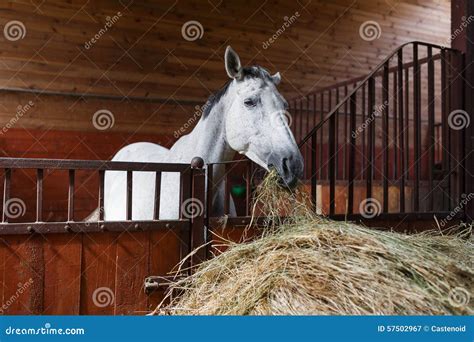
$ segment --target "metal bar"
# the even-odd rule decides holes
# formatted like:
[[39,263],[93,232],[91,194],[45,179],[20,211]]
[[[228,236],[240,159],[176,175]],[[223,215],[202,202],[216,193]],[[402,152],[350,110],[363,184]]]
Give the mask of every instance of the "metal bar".
[[413,105],[414,125],[415,123],[414,132],[414,178],[415,178],[413,195],[414,211],[417,212],[420,210],[420,191],[419,186],[421,175],[421,164],[420,160],[421,154],[421,124],[420,120],[421,114],[421,91],[420,72],[420,68],[418,58],[418,44],[414,43],[413,46],[413,60],[414,64],[413,68],[414,88],[414,98]]
[[214,165],[212,164],[207,164],[207,187],[206,204],[207,202],[206,209],[207,212],[206,217],[209,218],[212,216],[213,195],[214,197],[213,188],[213,169]]
[[56,159],[19,158],[8,158],[2,157],[0,160],[0,168],[25,169],[45,169],[54,170],[58,169],[65,170],[73,169],[78,170],[92,170],[96,171],[101,170],[132,171],[147,171],[176,172],[181,172],[190,166],[186,164],[170,163],[152,163],[130,162],[109,161],[91,160],[78,160]]
[[399,50],[398,55],[398,87],[397,91],[399,123],[399,145],[400,167],[399,197],[399,210],[402,214],[405,210],[405,165],[406,167],[405,161],[404,144],[405,140],[404,133],[405,135],[404,116],[404,108],[403,85],[403,50]]
[[404,78],[405,86],[405,95],[404,102],[405,106],[404,110],[405,118],[405,133],[404,135],[405,139],[405,143],[404,143],[406,151],[405,156],[405,166],[407,169],[405,174],[405,178],[407,181],[410,177],[408,169],[408,165],[410,165],[410,148],[409,137],[410,133],[409,120],[409,107],[410,109],[409,102],[410,97],[409,88],[409,68],[405,69],[405,80]]
[[383,206],[382,211],[386,213],[389,208],[389,191],[388,187],[389,171],[389,153],[388,149],[389,133],[389,100],[388,96],[389,92],[389,62],[387,61],[384,66],[383,70],[382,89],[382,98],[383,102],[382,109],[382,123],[383,127],[382,144],[383,152],[382,150],[383,158],[383,181],[382,179],[383,187]]
[[[347,164],[348,160],[347,156],[348,138],[348,114],[347,101],[344,106],[344,144],[343,153],[342,174],[342,179],[347,179]],[[348,93],[348,89],[347,84],[344,88],[344,97],[347,97]]]
[[[448,157],[447,152],[448,147],[447,144],[447,131],[449,128],[447,124],[448,123],[447,116],[448,116],[446,91],[447,87],[446,62],[446,51],[442,49],[441,54],[441,88],[442,92],[441,97],[441,122],[442,126],[441,130],[442,134],[440,147],[442,152],[442,169],[443,175],[450,171],[447,167],[447,161],[446,163]],[[443,209],[450,206],[446,206],[446,197],[443,193]]]
[[185,218],[189,218],[189,214],[191,207],[192,201],[193,200],[189,201],[191,194],[192,174],[191,169],[188,164],[188,168],[180,174],[180,197],[179,210],[181,219]]
[[93,223],[91,222],[43,222],[21,223],[9,223],[5,222],[0,225],[0,235],[30,234],[33,232],[42,234],[63,233],[69,232],[78,233],[88,233],[105,231],[120,232],[139,229],[145,231],[169,230],[170,229],[174,230],[181,229],[187,231],[189,230],[189,220],[165,220],[151,221],[106,221]]
[[330,203],[329,210],[329,214],[332,215],[335,213],[335,169],[336,165],[335,160],[335,140],[336,130],[335,132],[336,126],[336,116],[334,115],[330,117],[329,126],[329,141],[328,145],[329,149],[328,154],[329,162],[328,173],[329,183],[330,181],[329,187]]
[[37,173],[36,192],[37,192],[36,197],[36,222],[41,222],[42,220],[43,197],[43,176],[44,174],[43,169],[37,169]]
[[104,219],[104,191],[105,175],[105,171],[103,170],[99,170],[99,217],[99,221],[103,221]]
[[246,208],[245,212],[248,217],[250,215],[251,197],[251,177],[250,168],[251,162],[249,159],[247,164],[246,162],[246,171],[245,175],[246,185]]
[[[453,172],[451,163],[451,159],[453,156],[453,150],[456,150],[453,147],[452,135],[451,133],[452,131],[449,127],[446,132],[447,136],[446,144],[447,150],[446,156],[447,172],[447,180],[448,196],[447,201],[448,205],[447,209],[450,210],[452,209],[454,195],[452,191],[452,182]],[[454,109],[452,102],[452,96],[453,72],[452,68],[453,68],[452,54],[448,52],[447,55],[447,66],[449,66],[447,72],[447,89],[445,91],[447,98],[447,113],[449,113]],[[449,125],[449,121],[447,119],[448,125]],[[449,114],[447,118],[449,120]]]
[[[321,130],[321,132],[319,135],[320,139],[319,152],[319,179],[324,179],[324,173],[323,154],[323,145],[324,147],[323,141],[323,137],[324,135]],[[323,121],[324,113],[323,115],[324,109],[324,92],[322,92],[320,96],[320,120],[319,122]]]
[[154,212],[153,216],[154,220],[158,220],[160,216],[159,214],[160,208],[161,183],[162,177],[162,176],[161,172],[156,172],[155,175],[155,186],[154,205]]
[[311,196],[313,208],[313,211],[316,212],[317,208],[317,186],[316,169],[317,165],[316,162],[317,136],[317,132],[315,132],[312,137],[311,142],[311,147],[312,151],[311,156]]
[[[366,158],[367,147],[366,140],[366,129],[362,129],[362,152],[361,175],[361,179],[365,179],[366,175],[366,169],[367,168],[363,167],[363,162],[365,162]],[[363,84],[362,89],[362,123],[365,124],[366,120],[366,84]]]
[[[317,152],[318,146],[317,139],[318,136],[317,133],[312,138],[312,140],[316,140],[311,142],[312,154],[312,159],[314,158],[315,167],[311,172],[311,180],[312,178],[313,177],[317,177],[319,176],[318,159],[320,156]],[[312,127],[316,126],[317,120],[317,110],[318,106],[317,101],[317,94],[314,94],[313,111],[313,120]]]
[[[314,109],[314,106],[310,106],[310,100],[308,95],[306,98],[306,110],[307,108],[306,117],[306,129],[305,134],[308,133],[311,128],[309,123],[310,121],[310,116],[313,116],[310,113],[309,109],[312,108]],[[311,153],[311,146],[310,144],[306,144],[305,151],[305,160],[308,160]],[[311,177],[310,173],[309,175],[309,170],[306,166],[304,169],[305,177],[303,178],[307,179]],[[314,95],[313,97],[313,102],[314,100]]]
[[205,172],[203,168],[204,161],[200,158],[195,158],[196,163],[192,165],[192,196],[193,200],[197,206],[197,210],[192,213],[191,220],[190,239],[189,252],[191,256],[190,261],[191,273],[194,267],[205,260],[207,256],[206,249],[202,248],[206,242],[206,232],[204,204],[205,200]]
[[303,105],[305,101],[305,98],[302,98],[300,102],[300,109],[298,114],[299,124],[299,139],[300,139],[304,136],[303,127],[303,116],[304,114],[303,109]]
[[227,165],[225,165],[224,176],[224,215],[229,215],[230,209],[230,185],[229,176],[227,170]]
[[[375,124],[375,120],[372,119],[369,124],[367,155],[368,165],[366,169],[366,199],[372,198],[372,187],[374,163],[374,152]],[[368,82],[368,111],[370,116],[374,115],[375,103],[375,82],[374,78],[370,78]]]
[[[192,170],[189,164],[187,169],[180,174],[180,192],[179,211],[180,219],[188,219],[189,224],[189,228],[191,228],[191,223],[189,220],[192,216],[194,212],[195,201],[191,198],[192,184]],[[184,258],[189,254],[190,248],[190,238],[189,232],[183,229],[178,232],[180,243],[180,260],[185,260],[183,263],[183,269],[188,270],[189,268],[190,260]]]
[[75,170],[71,169],[70,171],[69,169],[69,177],[68,198],[68,221],[74,221],[74,202],[75,182]]
[[397,105],[398,99],[397,76],[398,76],[395,70],[393,73],[393,85],[392,83],[393,91],[393,95],[392,93],[393,99],[392,107],[393,115],[393,134],[392,138],[393,144],[392,142],[393,150],[393,167],[392,178],[393,180],[397,179],[399,170],[398,152],[396,145],[396,142],[398,138],[398,115],[397,111],[398,109]]
[[295,136],[296,141],[300,141],[301,137],[301,135],[299,129],[300,111],[300,100],[295,100],[295,120],[294,124]]
[[11,183],[11,176],[12,170],[8,168],[7,167],[4,171],[4,184],[3,203],[2,222],[8,222],[9,217],[8,212],[8,205],[10,197]]
[[[458,156],[460,156],[465,160],[457,166],[459,171],[458,178],[458,183],[459,195],[471,193],[466,182],[466,167],[471,164],[469,159],[473,156],[462,157],[466,155],[466,136],[474,136],[474,134],[469,133],[469,127],[466,127],[459,135],[459,141],[458,143],[460,147]],[[462,80],[457,81],[461,83],[460,88],[462,95],[460,105],[463,110],[467,113],[471,112],[471,119],[474,114],[474,111],[466,111],[468,104],[468,99],[466,98],[468,86],[466,82],[463,81],[467,79],[467,74],[469,70],[466,65],[467,54],[462,54],[459,56],[458,73],[461,69]],[[468,202],[464,209],[465,218],[463,219],[466,221],[473,220],[470,217],[470,206]],[[470,183],[472,183],[472,176],[470,179]],[[472,47],[474,47],[474,43],[471,43]],[[470,80],[474,80],[473,76]],[[468,151],[472,151],[471,147]],[[474,12],[474,6],[472,8]],[[473,184],[469,184],[470,187]]]
[[133,172],[131,171],[127,171],[127,183],[126,204],[126,219],[128,220],[132,220],[132,212],[133,202],[132,204],[133,198]]
[[357,93],[354,93],[350,99],[350,131],[352,132],[350,136],[349,156],[348,179],[348,202],[347,214],[352,214],[354,205],[354,188],[355,166],[355,157],[356,137],[355,133],[356,129],[356,107]]
[[[331,111],[332,105],[332,90],[328,91],[328,111]],[[330,166],[328,165],[327,179],[329,180],[330,178],[330,174],[334,174],[335,173],[331,173],[329,169]],[[334,121],[334,147],[336,148],[335,143],[336,136],[335,132],[336,126]],[[337,149],[334,150],[333,154],[328,155],[328,158],[334,158],[334,155],[333,155],[336,150]],[[337,120],[336,116],[338,115],[336,114],[332,116],[336,117],[335,118],[334,120],[336,121]],[[329,125],[331,125],[330,123]],[[331,128],[330,129],[331,131]]]
[[434,93],[435,89],[434,76],[434,63],[432,53],[432,48],[428,47],[428,112],[428,133],[429,141],[428,146],[429,154],[428,152],[429,164],[428,172],[429,182],[429,190],[428,208],[431,212],[434,206],[433,185],[434,171],[435,165],[434,160],[435,156],[434,155],[435,151],[434,150],[435,138],[434,131],[435,109],[435,104]]

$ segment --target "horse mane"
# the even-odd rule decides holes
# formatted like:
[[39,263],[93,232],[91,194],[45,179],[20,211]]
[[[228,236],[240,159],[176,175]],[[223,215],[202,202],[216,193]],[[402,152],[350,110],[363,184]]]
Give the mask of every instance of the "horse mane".
[[[204,107],[202,117],[205,118],[209,115],[212,109],[220,100],[226,93],[230,85],[232,80],[228,80],[225,84],[221,89],[214,94],[210,95],[203,107]],[[258,66],[252,66],[248,67],[244,67],[242,70],[243,74],[243,78],[260,78],[264,80],[271,80],[270,75],[267,70],[262,67]]]

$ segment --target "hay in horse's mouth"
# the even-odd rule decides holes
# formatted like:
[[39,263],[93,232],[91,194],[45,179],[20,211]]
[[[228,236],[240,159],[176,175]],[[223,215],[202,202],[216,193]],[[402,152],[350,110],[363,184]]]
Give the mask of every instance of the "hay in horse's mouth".
[[297,189],[291,196],[277,185],[275,174],[271,174],[260,186],[254,210],[273,218],[285,216],[281,221],[270,220],[261,237],[251,242],[231,245],[227,251],[202,264],[193,275],[174,284],[168,293],[181,293],[168,305],[159,307],[156,312],[181,315],[264,315],[385,314],[396,315],[437,314],[474,314],[472,299],[474,273],[472,261],[473,247],[470,227],[455,235],[444,235],[429,233],[408,235],[366,228],[347,222],[336,222],[314,214],[308,206],[307,196]]

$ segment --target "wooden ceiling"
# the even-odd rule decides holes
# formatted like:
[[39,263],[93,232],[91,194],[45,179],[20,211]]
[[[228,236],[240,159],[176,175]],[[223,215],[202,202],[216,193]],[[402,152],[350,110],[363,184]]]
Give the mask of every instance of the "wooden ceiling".
[[[0,36],[2,47],[0,51],[0,87],[35,88],[45,90],[111,94],[119,96],[143,96],[168,99],[204,100],[210,93],[219,89],[226,80],[223,64],[223,51],[228,43],[240,54],[243,64],[260,64],[272,72],[281,71],[283,78],[281,89],[283,94],[289,98],[350,78],[365,74],[395,48],[404,42],[415,40],[444,43],[450,35],[450,2],[445,0],[340,0],[328,1],[306,0],[227,1],[219,0],[200,1],[146,0],[94,1],[80,0],[58,1],[0,1],[0,27],[13,20],[22,21],[26,30],[25,38],[14,41],[7,40],[4,34]],[[203,27],[203,37],[194,41],[185,40],[181,32],[183,24],[191,20],[197,20]],[[377,22],[381,29],[380,37],[372,41],[364,41],[359,34],[360,25],[369,20]],[[102,33],[108,18],[113,16],[121,12],[118,21]],[[101,36],[88,50],[84,44],[97,34]],[[262,44],[276,34],[277,38],[266,50]],[[285,22],[295,21],[278,34]]]

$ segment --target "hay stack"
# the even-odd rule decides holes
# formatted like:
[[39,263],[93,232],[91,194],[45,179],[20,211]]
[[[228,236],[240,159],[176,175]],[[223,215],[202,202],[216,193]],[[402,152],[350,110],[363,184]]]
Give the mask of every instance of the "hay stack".
[[173,285],[169,293],[182,294],[171,300],[171,304],[157,308],[158,313],[195,315],[325,315],[350,314],[354,315],[377,314],[473,314],[472,297],[474,273],[472,260],[473,247],[470,228],[455,236],[428,234],[407,235],[365,228],[351,223],[333,221],[313,215],[305,205],[304,196],[296,196],[281,207],[282,198],[288,198],[288,194],[276,189],[274,179],[266,179],[258,199],[259,209],[271,216],[282,210],[292,216],[283,222],[270,222],[262,237],[252,242],[240,244],[231,244],[227,251],[202,264],[193,275]]

